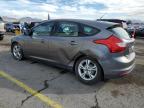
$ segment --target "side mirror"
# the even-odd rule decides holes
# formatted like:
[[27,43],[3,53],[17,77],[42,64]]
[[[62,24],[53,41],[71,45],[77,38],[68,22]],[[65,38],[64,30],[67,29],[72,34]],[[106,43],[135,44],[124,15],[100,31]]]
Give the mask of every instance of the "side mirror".
[[30,29],[26,29],[23,31],[24,35],[29,36],[31,36],[32,32],[32,30]]

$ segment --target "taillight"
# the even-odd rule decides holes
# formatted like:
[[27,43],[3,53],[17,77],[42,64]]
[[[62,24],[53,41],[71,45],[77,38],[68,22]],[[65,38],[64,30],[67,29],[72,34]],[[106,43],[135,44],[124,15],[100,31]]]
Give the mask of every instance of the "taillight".
[[94,43],[99,44],[100,44],[104,45],[108,47],[111,53],[115,53],[122,52],[126,49],[126,44],[120,39],[113,35],[112,34],[109,38],[105,39],[95,40]]

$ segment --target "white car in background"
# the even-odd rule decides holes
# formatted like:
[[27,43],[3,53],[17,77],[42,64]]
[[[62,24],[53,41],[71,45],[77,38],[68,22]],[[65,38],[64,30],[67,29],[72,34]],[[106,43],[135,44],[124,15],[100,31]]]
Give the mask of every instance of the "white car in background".
[[5,32],[4,26],[5,26],[4,22],[2,21],[0,21],[0,40],[3,40]]

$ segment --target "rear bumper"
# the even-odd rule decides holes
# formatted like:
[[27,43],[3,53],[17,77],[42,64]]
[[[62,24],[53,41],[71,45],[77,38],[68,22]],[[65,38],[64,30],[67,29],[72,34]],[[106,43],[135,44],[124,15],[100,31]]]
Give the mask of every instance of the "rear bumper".
[[134,64],[126,69],[115,71],[111,71],[110,73],[106,73],[104,77],[107,79],[111,79],[123,77],[131,73],[135,67],[135,62]]
[[129,55],[129,57],[124,56],[115,58],[111,58],[108,60],[100,62],[101,65],[103,69],[104,73],[104,77],[109,79],[114,78],[122,77],[132,72],[135,66],[135,53],[133,53]]

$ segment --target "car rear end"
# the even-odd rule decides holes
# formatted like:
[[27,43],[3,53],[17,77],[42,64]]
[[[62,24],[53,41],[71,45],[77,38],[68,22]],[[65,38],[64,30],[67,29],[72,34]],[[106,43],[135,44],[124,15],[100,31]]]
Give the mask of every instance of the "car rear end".
[[135,39],[130,37],[130,36],[120,25],[116,24],[110,24],[106,26],[105,25],[103,22],[101,25],[101,32],[94,37],[97,38],[93,41],[97,47],[97,50],[100,49],[99,51],[96,51],[96,55],[100,56],[97,58],[99,58],[98,60],[104,72],[104,76],[107,78],[114,78],[124,76],[131,72],[134,69],[135,65],[135,56],[134,47]]

